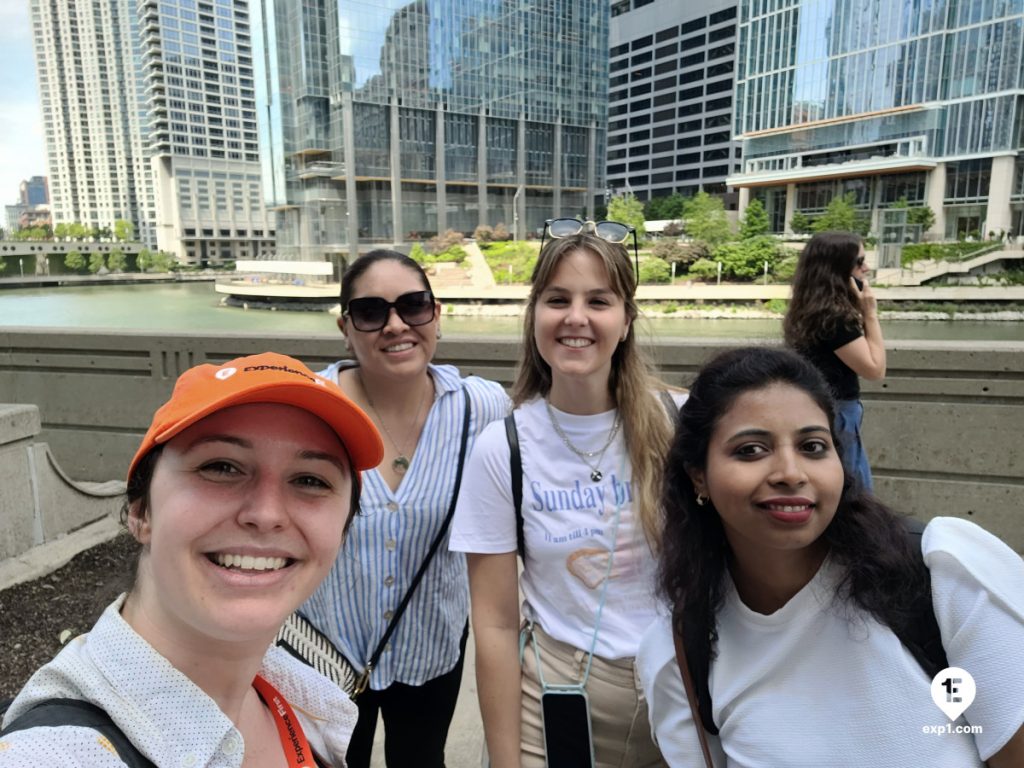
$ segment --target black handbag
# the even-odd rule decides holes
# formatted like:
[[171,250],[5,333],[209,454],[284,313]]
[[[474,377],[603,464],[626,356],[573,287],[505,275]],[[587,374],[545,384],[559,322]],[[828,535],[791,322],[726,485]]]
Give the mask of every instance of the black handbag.
[[354,700],[367,688],[370,676],[396,627],[449,529],[457,501],[467,449],[471,407],[469,393],[463,388],[465,406],[459,456],[455,481],[448,511],[441,527],[434,539],[426,556],[415,575],[376,647],[361,672],[301,613],[295,612],[287,618],[277,636],[275,643],[331,680]]

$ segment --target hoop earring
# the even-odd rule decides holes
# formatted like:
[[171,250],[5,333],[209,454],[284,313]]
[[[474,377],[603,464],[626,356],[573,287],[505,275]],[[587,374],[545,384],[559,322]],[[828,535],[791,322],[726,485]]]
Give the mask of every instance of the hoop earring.
[[696,503],[700,506],[705,506],[710,498],[706,494],[698,492],[696,495]]

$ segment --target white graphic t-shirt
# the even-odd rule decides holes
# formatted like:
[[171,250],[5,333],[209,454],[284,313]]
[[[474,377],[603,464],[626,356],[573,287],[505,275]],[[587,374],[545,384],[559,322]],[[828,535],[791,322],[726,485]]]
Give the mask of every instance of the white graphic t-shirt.
[[[590,647],[610,556],[612,564],[595,652],[608,660],[635,656],[642,630],[655,618],[654,583],[655,562],[632,509],[631,469],[621,429],[602,457],[588,459],[604,475],[598,483],[591,479],[591,468],[567,446],[554,429],[543,399],[536,399],[515,410],[523,469],[523,506],[526,559],[521,581],[524,616],[539,623],[553,638],[587,651]],[[511,488],[510,454],[503,420],[489,424],[478,437],[466,469],[451,532],[450,549],[470,553],[505,553],[517,550],[516,527]],[[557,421],[574,446],[583,451],[600,451],[613,427],[616,410],[582,417],[555,410]],[[619,521],[613,540],[617,509]]]

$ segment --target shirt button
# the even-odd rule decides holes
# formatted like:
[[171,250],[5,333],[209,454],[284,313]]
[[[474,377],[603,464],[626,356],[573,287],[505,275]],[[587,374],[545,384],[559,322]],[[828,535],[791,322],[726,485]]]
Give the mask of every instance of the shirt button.
[[394,584],[395,580],[393,576],[387,576],[384,580],[383,582],[385,586],[390,587]]
[[390,620],[393,618],[394,612],[390,610],[388,610],[384,612],[383,617],[385,620]]
[[239,749],[239,742],[234,736],[228,736],[225,740],[223,746],[223,752],[228,755],[234,754]]
[[391,652],[392,648],[392,646],[390,642],[386,644],[385,649],[386,652]]
[[182,761],[182,765],[186,768],[192,768],[196,765],[198,761],[197,757],[193,754],[189,754],[184,757]]
[[395,502],[391,501],[393,502],[388,502],[387,507],[388,511],[394,512],[398,510],[399,509],[399,505]]
[[388,538],[385,543],[387,551],[393,551],[396,549],[397,543],[394,538]]

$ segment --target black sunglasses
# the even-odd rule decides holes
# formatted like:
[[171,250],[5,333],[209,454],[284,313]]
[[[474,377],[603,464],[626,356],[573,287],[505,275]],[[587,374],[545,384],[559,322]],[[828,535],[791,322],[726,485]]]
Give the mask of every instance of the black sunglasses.
[[427,324],[434,319],[435,299],[431,291],[423,290],[403,294],[397,297],[395,301],[390,302],[380,297],[363,297],[350,300],[344,314],[348,316],[356,330],[367,332],[380,330],[387,324],[391,309],[394,308],[400,319],[409,326],[419,326]]
[[549,234],[554,239],[570,237],[580,234],[586,231],[610,243],[623,244],[632,233],[634,256],[634,264],[637,281],[639,284],[639,272],[638,249],[636,230],[633,226],[619,222],[609,221],[584,221],[574,218],[558,218],[546,220],[541,246],[542,250],[546,238]]
[[856,262],[855,262],[857,267],[863,266],[866,260],[865,256],[862,255],[857,257]]

